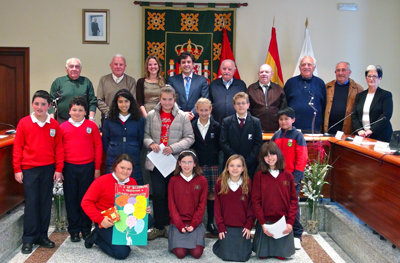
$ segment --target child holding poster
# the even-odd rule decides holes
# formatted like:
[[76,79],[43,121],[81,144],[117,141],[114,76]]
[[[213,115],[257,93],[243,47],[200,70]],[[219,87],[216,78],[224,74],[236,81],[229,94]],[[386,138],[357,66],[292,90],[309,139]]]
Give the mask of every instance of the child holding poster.
[[[268,257],[276,257],[279,259],[284,259],[289,257],[295,253],[293,230],[293,226],[298,207],[298,203],[293,176],[290,172],[284,170],[284,158],[277,144],[272,141],[268,143],[264,143],[260,150],[259,156],[260,170],[255,174],[253,182],[252,203],[257,220],[256,231],[253,244],[253,250],[260,259]],[[267,229],[267,224],[273,224],[283,217],[284,215],[286,222],[286,228],[281,234],[287,235],[275,240],[274,237]]]
[[254,223],[254,215],[251,204],[251,181],[248,175],[245,160],[241,155],[234,154],[228,158],[225,168],[215,186],[215,218],[219,234],[219,238],[213,246],[213,253],[223,260],[245,262],[251,257],[252,249],[250,235],[250,231]]
[[207,181],[201,173],[202,172],[196,154],[190,150],[184,150],[179,154],[176,169],[173,176],[170,180],[168,188],[168,202],[170,213],[170,225],[168,235],[168,250],[171,251],[180,259],[184,258],[188,252],[196,259],[200,258],[203,252],[205,245],[205,238],[204,240],[205,229],[202,223],[202,219],[204,215],[207,198]]
[[[116,259],[124,259],[128,257],[131,249],[128,245],[113,245],[112,241],[114,221],[110,218],[102,214],[102,212],[111,208],[114,207],[115,195],[115,184],[124,185],[137,185],[136,181],[130,176],[134,168],[134,163],[132,158],[127,154],[120,154],[115,160],[112,166],[112,173],[101,176],[94,181],[90,186],[83,198],[81,205],[84,211],[95,224],[95,228],[90,235],[86,237],[85,244],[85,248],[91,248],[95,244],[108,255]],[[146,212],[149,213],[150,209],[148,208]]]

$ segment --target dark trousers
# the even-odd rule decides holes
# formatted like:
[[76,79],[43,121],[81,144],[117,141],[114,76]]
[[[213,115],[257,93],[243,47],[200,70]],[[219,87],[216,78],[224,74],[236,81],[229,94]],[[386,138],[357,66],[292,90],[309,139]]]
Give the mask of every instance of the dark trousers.
[[52,191],[54,182],[53,179],[55,168],[54,164],[42,166],[29,169],[23,170],[23,182],[25,203],[24,214],[24,228],[22,240],[25,243],[33,243],[43,238],[48,238],[48,230],[50,222],[52,199]]
[[93,162],[86,164],[79,165],[65,162],[64,165],[63,176],[64,174],[64,181],[63,185],[64,189],[65,202],[67,213],[68,225],[68,229],[69,233],[89,233],[92,226],[92,222],[82,209],[81,204],[82,199],[84,195],[94,179],[94,172],[95,168]]
[[[299,206],[295,219],[293,227],[293,233],[295,238],[301,238],[303,231],[303,227],[300,222],[300,206]],[[299,194],[301,187],[301,183],[299,183],[296,186],[296,190],[297,196],[299,199]]]
[[112,239],[113,227],[107,228],[102,228],[100,229],[96,223],[95,229],[94,238],[94,240],[95,244],[99,246],[106,254],[116,259],[126,259],[129,255],[131,250],[129,246],[125,245],[113,245],[112,243]]
[[169,224],[169,220],[168,197],[168,184],[171,177],[172,173],[165,178],[158,170],[159,169],[155,168],[151,173],[151,177],[153,189],[153,203],[154,223],[154,227],[158,229],[162,229]]

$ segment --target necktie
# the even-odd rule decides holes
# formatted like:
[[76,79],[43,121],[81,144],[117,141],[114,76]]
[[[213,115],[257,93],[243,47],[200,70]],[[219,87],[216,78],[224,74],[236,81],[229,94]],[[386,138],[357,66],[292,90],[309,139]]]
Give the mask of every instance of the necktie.
[[240,128],[243,128],[244,124],[245,118],[238,118],[240,122],[239,124]]
[[268,105],[268,92],[269,86],[268,85],[264,85],[265,89],[265,95],[264,93],[265,97],[265,101],[267,107]]
[[189,97],[190,85],[191,78],[189,77],[185,77],[186,82],[185,89],[186,99],[188,100]]

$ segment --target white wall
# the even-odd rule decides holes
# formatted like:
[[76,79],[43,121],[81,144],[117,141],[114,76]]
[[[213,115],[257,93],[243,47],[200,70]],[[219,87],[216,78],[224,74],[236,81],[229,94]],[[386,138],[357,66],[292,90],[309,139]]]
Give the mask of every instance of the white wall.
[[[284,79],[286,80],[292,76],[300,51],[304,36],[305,17],[309,17],[309,28],[320,77],[327,82],[334,79],[334,69],[336,62],[343,60],[350,61],[353,72],[352,77],[366,88],[364,70],[368,64],[380,64],[383,68],[384,73],[381,87],[392,92],[394,101],[394,115],[391,120],[395,130],[400,128],[400,92],[396,87],[400,80],[397,71],[400,67],[400,32],[400,0],[353,0],[349,2],[358,4],[359,10],[355,12],[337,11],[336,3],[347,1],[319,0],[279,0],[248,0],[249,6],[237,8],[236,49],[236,60],[243,79],[248,85],[255,81],[258,68],[265,60],[269,43],[273,16],[275,17],[278,44]],[[65,74],[64,64],[66,58],[76,56],[82,60],[83,68],[82,75],[89,77],[96,88],[100,77],[109,72],[109,62],[113,54],[122,52],[127,58],[127,73],[138,79],[142,74],[142,8],[133,4],[133,0],[72,0],[68,1],[40,0],[31,1],[23,0],[0,0],[0,46],[19,47],[30,47],[30,71],[31,94],[39,88],[49,90],[53,80],[57,77]],[[110,9],[110,45],[90,44],[82,44],[82,9]],[[215,2],[242,2],[235,0]]]

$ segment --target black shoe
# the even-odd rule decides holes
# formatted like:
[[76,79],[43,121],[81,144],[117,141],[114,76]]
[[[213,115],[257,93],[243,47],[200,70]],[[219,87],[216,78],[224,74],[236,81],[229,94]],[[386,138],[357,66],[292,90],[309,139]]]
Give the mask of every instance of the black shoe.
[[32,243],[23,243],[21,250],[22,253],[25,254],[30,254],[32,251]]
[[91,233],[86,236],[85,241],[84,243],[85,247],[89,249],[93,247],[94,242],[95,238],[95,231],[94,229]]
[[91,234],[90,230],[89,232],[82,232],[82,239],[85,240],[86,240],[86,238]]
[[216,226],[214,225],[216,224],[210,223],[212,224],[207,224],[207,231],[211,233],[212,235],[217,236],[218,236],[218,231]]
[[34,244],[37,244],[42,247],[49,248],[53,248],[55,247],[55,243],[50,240],[47,237],[45,238],[40,239],[40,240]]
[[79,242],[80,240],[79,233],[70,233],[70,236],[71,242]]

